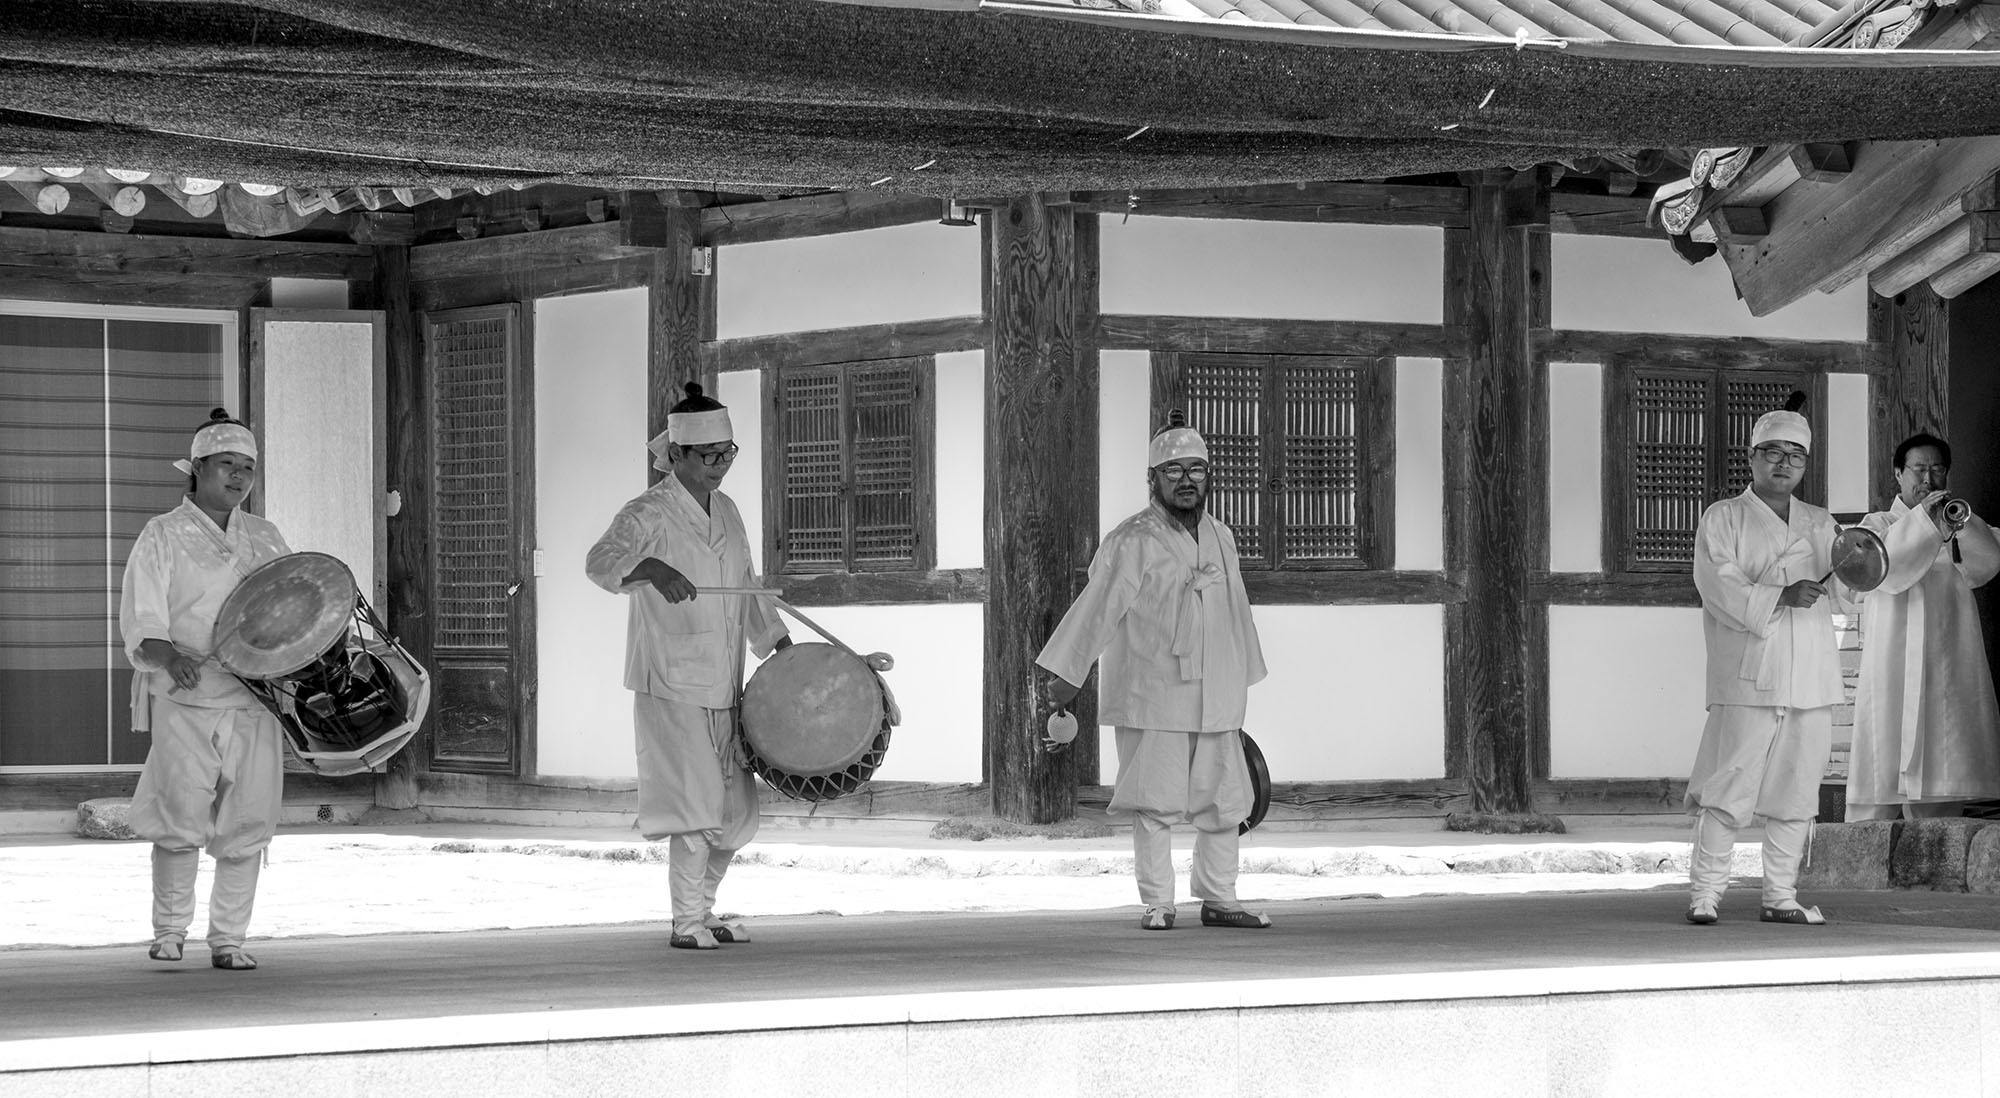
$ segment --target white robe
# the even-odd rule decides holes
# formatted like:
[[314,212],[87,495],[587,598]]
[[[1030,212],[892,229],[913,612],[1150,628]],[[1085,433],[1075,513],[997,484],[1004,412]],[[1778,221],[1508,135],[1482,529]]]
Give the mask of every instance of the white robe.
[[742,681],[746,640],[762,658],[787,629],[768,599],[754,596],[706,595],[671,604],[648,584],[622,582],[642,560],[652,556],[675,568],[695,586],[759,587],[744,526],[734,503],[720,491],[712,492],[707,513],[672,473],[624,506],[586,556],[588,578],[609,592],[632,595],[624,685],[636,692],[711,709],[727,709],[736,704]]
[[2000,717],[1973,590],[2000,574],[2000,547],[1991,528],[1975,515],[1959,534],[1962,563],[1952,561],[1951,546],[1925,508],[1911,509],[1898,497],[1889,511],[1871,513],[1862,524],[1882,536],[1890,563],[1884,582],[1863,601],[1863,648],[1847,799],[1851,805],[1878,805],[2000,797]]
[[1249,688],[1268,674],[1243,583],[1233,537],[1227,527],[1204,513],[1198,542],[1156,502],[1121,523],[1105,537],[1090,565],[1088,582],[1037,657],[1038,665],[1079,686],[1102,655],[1098,717],[1101,724],[1142,729],[1187,732],[1233,731],[1242,727]]
[[1702,600],[1707,659],[1706,704],[1806,708],[1836,705],[1844,699],[1832,615],[1835,599],[1830,595],[1808,608],[1780,608],[1777,601],[1787,585],[1800,580],[1819,580],[1831,570],[1831,548],[1838,527],[1825,509],[1793,498],[1787,523],[1747,487],[1740,495],[1714,503],[1704,512],[1696,533],[1693,578]]

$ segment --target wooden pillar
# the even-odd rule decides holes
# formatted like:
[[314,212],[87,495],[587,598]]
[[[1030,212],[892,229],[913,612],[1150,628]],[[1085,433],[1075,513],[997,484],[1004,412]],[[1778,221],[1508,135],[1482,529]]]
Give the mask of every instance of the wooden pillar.
[[[386,520],[388,564],[386,617],[388,626],[419,664],[435,672],[431,623],[429,548],[431,470],[428,391],[411,302],[410,247],[393,245],[374,247],[376,280],[359,304],[384,312],[388,487],[400,495],[400,511]],[[374,783],[377,807],[400,810],[416,808],[419,761],[428,757],[427,741],[433,721],[429,718],[410,748],[396,753]]]
[[1900,441],[1923,430],[1954,440],[1949,433],[1949,366],[1953,355],[1950,328],[1951,303],[1939,297],[1925,282],[1890,297],[1869,295],[1867,338],[1881,348],[1890,372],[1871,387],[1873,434],[1868,449],[1870,509],[1886,507],[1893,492],[1893,449]]
[[1490,173],[1468,187],[1470,225],[1446,231],[1446,324],[1461,331],[1467,357],[1451,364],[1446,381],[1446,567],[1462,584],[1463,600],[1446,608],[1447,773],[1468,780],[1471,812],[1452,816],[1448,826],[1477,830],[1561,829],[1559,821],[1535,815],[1532,792],[1536,755],[1538,645],[1529,633],[1546,620],[1527,606],[1527,575],[1536,567],[1534,523],[1543,521],[1532,477],[1542,464],[1535,458],[1531,411],[1536,373],[1529,333],[1537,314],[1530,270],[1534,264],[1532,205],[1540,193],[1532,177]]
[[[699,226],[699,210],[688,206],[663,204],[649,192],[628,192],[622,212],[628,242],[657,248],[649,282],[648,409],[648,438],[665,430],[669,409],[684,397],[683,384],[690,380],[700,382],[711,397],[716,395],[715,371],[703,345],[716,337],[716,306],[714,265],[706,275],[695,274],[694,254]],[[648,483],[656,483],[664,474],[652,468],[648,454]]]
[[[986,387],[985,569],[989,582],[984,624],[984,755],[995,815],[1023,823],[1048,823],[1074,815],[1080,751],[1045,753],[1039,742],[1047,710],[1039,692],[1043,674],[1032,661],[1075,596],[1097,539],[1098,379],[1082,319],[1094,306],[1095,225],[1066,206],[1051,206],[1039,195],[1014,199],[986,215],[989,315]],[[1095,708],[1078,707],[1085,737],[1094,731]]]

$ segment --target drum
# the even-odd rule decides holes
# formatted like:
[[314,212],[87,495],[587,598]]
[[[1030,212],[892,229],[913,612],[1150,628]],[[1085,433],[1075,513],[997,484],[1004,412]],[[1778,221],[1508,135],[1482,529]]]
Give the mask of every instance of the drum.
[[1245,731],[1239,731],[1253,788],[1253,804],[1249,814],[1239,826],[1239,834],[1244,834],[1258,826],[1264,819],[1271,803],[1272,789],[1268,768],[1261,750],[1252,737]]
[[380,769],[413,738],[427,712],[431,695],[430,676],[390,634],[357,589],[351,573],[336,557],[308,551],[277,558],[252,571],[224,601],[216,621],[215,660],[242,682],[275,717],[293,753],[312,770],[331,777]]
[[887,753],[895,709],[877,672],[857,655],[828,643],[796,643],[772,655],[754,672],[741,697],[739,721],[751,769],[775,790],[795,799],[819,801],[847,795],[869,780]]

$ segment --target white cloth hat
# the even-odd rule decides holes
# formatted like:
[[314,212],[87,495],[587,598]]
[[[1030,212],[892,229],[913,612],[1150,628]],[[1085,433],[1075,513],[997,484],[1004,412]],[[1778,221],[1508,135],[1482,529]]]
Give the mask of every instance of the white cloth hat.
[[669,445],[690,446],[733,441],[733,430],[728,411],[725,407],[699,412],[671,413],[668,417],[668,429],[648,442],[648,448],[655,454],[654,467],[663,471],[672,468],[667,452]]
[[254,459],[259,456],[255,437],[247,427],[233,423],[212,423],[198,430],[191,441],[189,458],[172,462],[173,467],[185,474],[191,475],[195,472],[193,462],[218,453],[237,452]]
[[1209,452],[1203,437],[1191,427],[1171,427],[1154,435],[1149,445],[1148,467],[1154,468],[1172,461],[1193,459],[1210,460]]
[[1800,413],[1787,410],[1776,410],[1764,414],[1754,423],[1749,446],[1754,448],[1773,441],[1778,441],[1794,443],[1811,452],[1812,433],[1809,421]]

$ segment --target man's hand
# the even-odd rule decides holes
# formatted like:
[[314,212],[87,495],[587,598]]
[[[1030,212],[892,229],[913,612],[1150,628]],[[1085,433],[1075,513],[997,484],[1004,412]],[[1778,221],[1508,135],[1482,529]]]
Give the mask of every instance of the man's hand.
[[670,603],[677,603],[694,598],[697,593],[695,586],[679,571],[657,558],[649,557],[640,562],[622,582],[628,584],[639,582],[647,583]]
[[1050,675],[1045,684],[1045,693],[1048,701],[1059,711],[1067,711],[1080,691],[1080,686],[1070,683],[1059,676]]
[[1798,580],[1786,586],[1778,601],[1780,607],[1809,608],[1826,595],[1826,586],[1819,581],[1807,580]]
[[1943,505],[1951,496],[1948,490],[1941,489],[1930,493],[1920,501],[1918,506],[1927,513],[1932,523],[1948,537],[1950,533],[1949,526],[1941,513]]
[[783,634],[773,643],[773,652],[782,651],[790,647],[794,643],[789,634]]
[[147,638],[141,642],[140,651],[148,660],[161,667],[173,680],[176,689],[190,689],[198,685],[202,679],[201,661],[185,654],[169,641],[157,638]]

